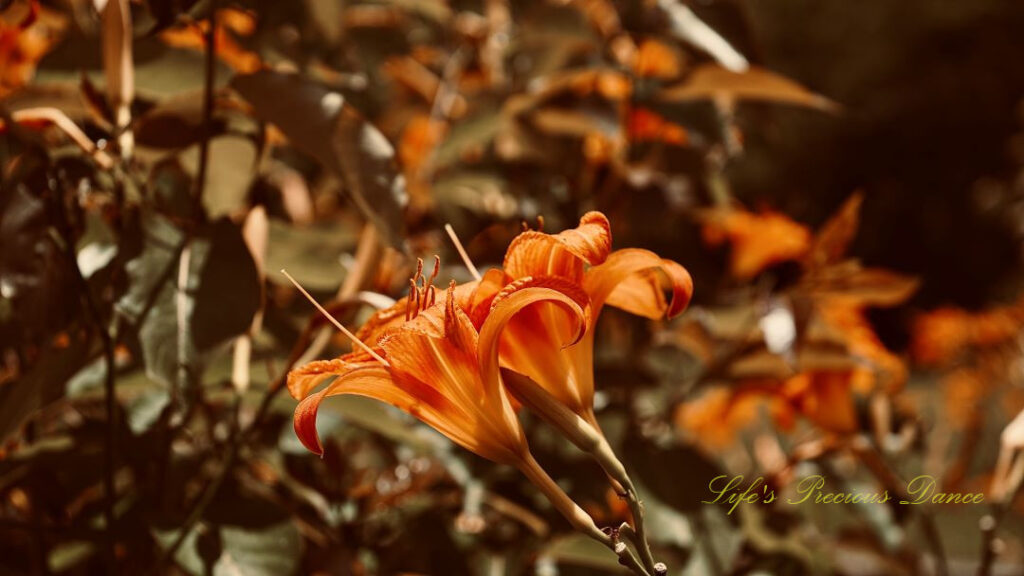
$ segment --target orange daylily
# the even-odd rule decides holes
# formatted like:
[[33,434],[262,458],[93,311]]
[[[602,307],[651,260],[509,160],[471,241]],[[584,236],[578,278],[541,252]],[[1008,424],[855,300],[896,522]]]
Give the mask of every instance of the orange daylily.
[[41,7],[38,1],[18,2],[18,8],[12,8],[0,18],[0,98],[26,85],[34,75],[39,60],[54,47],[67,27],[67,19],[57,12]]
[[679,77],[683,70],[685,64],[675,50],[669,45],[654,39],[646,39],[638,47],[632,65],[634,74],[642,78],[655,78],[661,80],[671,80]]
[[848,434],[857,430],[857,418],[852,395],[853,373],[849,371],[812,371],[798,374],[783,380],[775,381],[762,379],[749,381],[729,387],[714,387],[695,399],[679,405],[675,413],[675,424],[691,433],[709,449],[717,449],[731,444],[737,431],[746,427],[755,420],[762,409],[766,410],[780,429],[791,430],[798,416],[802,416],[822,430],[836,434]]
[[972,313],[958,308],[940,308],[918,316],[912,326],[911,352],[916,361],[926,365],[937,365],[953,362],[964,350],[992,348],[1011,341],[1018,336],[1024,323],[1024,296],[1013,303]]
[[[238,73],[249,73],[259,71],[263,65],[259,55],[242,47],[232,35],[249,36],[255,32],[256,26],[255,18],[249,13],[234,9],[225,9],[217,11],[217,24],[214,33],[214,41],[217,57]],[[167,29],[161,32],[160,37],[162,41],[173,47],[202,51],[206,50],[206,34],[210,24],[209,19]]]
[[[456,302],[456,289],[451,286],[444,302],[434,303],[426,299],[433,290],[419,290],[414,297],[415,315],[396,327],[392,324],[381,333],[371,350],[360,350],[334,360],[313,362],[289,374],[287,385],[292,395],[301,401],[295,412],[295,430],[302,443],[314,453],[323,453],[316,431],[315,420],[320,404],[328,397],[343,394],[363,395],[391,404],[417,417],[468,450],[499,463],[518,464],[529,457],[524,435],[510,401],[497,379],[495,369],[487,369],[480,363],[497,344],[494,340],[483,340],[467,314]],[[512,305],[524,306],[542,299],[554,302],[582,317],[583,313],[578,304],[555,291],[527,286]],[[310,392],[330,377],[336,378],[318,393]]]
[[[566,495],[533,458],[509,396],[501,384],[497,362],[497,342],[500,331],[489,327],[526,307],[542,302],[561,307],[578,320],[577,336],[582,335],[585,314],[581,304],[561,293],[529,279],[494,296],[490,312],[479,331],[459,302],[470,305],[490,284],[478,282],[458,290],[452,282],[444,302],[434,302],[434,290],[427,279],[404,300],[405,316],[398,316],[395,306],[378,314],[381,318],[370,321],[364,337],[377,337],[375,344],[337,359],[313,362],[288,374],[288,391],[300,402],[294,413],[294,427],[299,440],[310,450],[320,455],[323,450],[316,429],[316,417],[322,401],[334,395],[353,394],[380,400],[411,414],[466,449],[492,461],[516,466],[542,491],[575,528],[603,542],[609,541],[587,514]],[[331,377],[332,381],[319,392],[312,391]]]
[[626,124],[627,136],[631,142],[660,142],[680,146],[686,146],[689,142],[689,135],[685,128],[666,119],[662,116],[648,109],[639,107],[632,109],[629,113]]
[[[593,369],[594,328],[601,309],[606,304],[652,319],[676,316],[684,310],[692,295],[693,288],[691,276],[682,266],[646,250],[629,248],[612,252],[609,220],[600,212],[590,212],[583,216],[578,227],[552,235],[537,231],[525,231],[514,239],[507,250],[503,267],[509,290],[524,282],[543,282],[577,301],[589,300],[590,310],[582,340],[572,347],[563,346],[574,328],[573,320],[546,301],[520,308],[516,314],[494,319],[492,326],[503,326],[499,349],[501,366],[530,378],[557,400],[597,428],[593,409],[594,382]],[[664,274],[672,293],[672,299],[666,303],[659,274]]]
[[712,211],[707,215],[703,231],[704,241],[711,246],[717,246],[728,240],[731,244],[730,272],[741,281],[752,278],[772,265],[802,258],[811,247],[812,236],[807,227],[792,220],[783,214],[767,211],[756,213],[731,208]]

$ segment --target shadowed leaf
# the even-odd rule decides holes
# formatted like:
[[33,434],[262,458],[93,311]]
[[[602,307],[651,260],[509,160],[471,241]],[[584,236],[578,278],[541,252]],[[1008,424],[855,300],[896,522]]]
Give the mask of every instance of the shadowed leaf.
[[760,68],[751,68],[742,72],[736,72],[711,64],[707,64],[698,67],[683,81],[662,91],[659,97],[662,101],[681,102],[704,100],[715,100],[761,102],[809,107],[828,112],[836,112],[840,109],[837,104],[826,98],[814,93],[792,80]]
[[236,76],[230,85],[254,107],[256,115],[281,129],[294,146],[315,158],[328,168],[341,176],[348,196],[367,218],[374,223],[395,247],[402,248],[402,212],[407,202],[404,178],[397,171],[394,148],[376,128],[364,120],[340,93],[299,75],[268,71],[261,71],[253,74]]

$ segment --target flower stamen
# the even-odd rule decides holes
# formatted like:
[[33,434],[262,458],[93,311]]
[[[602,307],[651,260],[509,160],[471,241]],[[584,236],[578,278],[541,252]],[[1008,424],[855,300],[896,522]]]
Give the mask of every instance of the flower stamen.
[[316,307],[319,312],[352,342],[355,346],[360,348],[383,365],[390,366],[388,362],[371,348],[359,339],[347,329],[310,295],[286,270],[282,269],[281,272],[303,295],[306,299]]
[[409,296],[407,302],[405,319],[408,321],[417,317],[419,313],[434,305],[436,298],[436,290],[433,284],[440,271],[440,257],[435,254],[433,271],[428,278],[423,273],[423,259],[417,259],[416,274],[409,279]]

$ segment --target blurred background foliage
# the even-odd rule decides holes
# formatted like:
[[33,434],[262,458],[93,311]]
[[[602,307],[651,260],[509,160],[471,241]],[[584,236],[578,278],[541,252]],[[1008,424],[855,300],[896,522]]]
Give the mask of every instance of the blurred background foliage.
[[[1024,470],[1021,249],[1024,212],[1024,6],[1012,0],[931,1],[751,0],[308,0],[301,2],[9,0],[0,2],[0,560],[2,574],[618,574],[614,556],[578,536],[517,474],[457,450],[404,414],[365,399],[335,398],[321,411],[325,458],[306,453],[291,431],[292,400],[279,392],[288,367],[348,349],[276,271],[286,268],[349,327],[404,293],[418,257],[443,257],[441,280],[470,278],[441,228],[451,222],[478,268],[496,265],[522,224],[558,232],[594,208],[610,215],[617,247],[642,246],[687,266],[697,286],[691,310],[672,323],[651,323],[609,310],[597,328],[598,418],[644,489],[654,544],[674,574],[1020,574],[1024,567],[1024,507],[1016,496]],[[931,473],[944,491],[985,492],[986,505],[744,505],[736,511],[706,503],[709,480],[721,474],[762,477],[782,496],[812,474],[824,474],[832,491],[902,491],[911,477]],[[602,525],[617,524],[629,513],[595,468],[531,416],[523,415],[537,458]]]

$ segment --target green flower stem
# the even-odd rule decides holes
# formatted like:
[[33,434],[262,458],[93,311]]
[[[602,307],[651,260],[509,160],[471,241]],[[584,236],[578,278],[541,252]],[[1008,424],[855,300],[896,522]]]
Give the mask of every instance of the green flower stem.
[[593,457],[603,469],[616,489],[621,488],[627,500],[634,521],[635,543],[647,571],[654,573],[656,564],[646,538],[643,507],[636,490],[622,463],[616,456],[606,438],[591,424],[553,397],[534,381],[518,373],[503,369],[502,377],[506,387],[520,402],[529,407],[562,433],[576,446]]
[[614,552],[619,558],[619,562],[639,576],[653,576],[640,563],[627,545],[599,529],[594,522],[591,516],[575,503],[535,460],[528,452],[517,466],[520,470],[548,499],[553,505],[569,522],[573,528],[599,542]]

